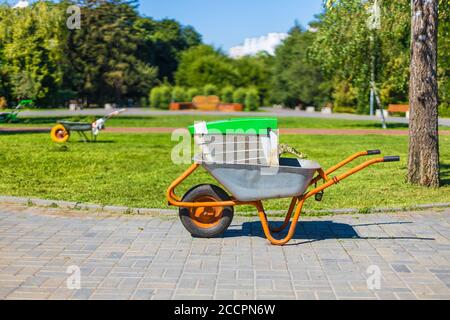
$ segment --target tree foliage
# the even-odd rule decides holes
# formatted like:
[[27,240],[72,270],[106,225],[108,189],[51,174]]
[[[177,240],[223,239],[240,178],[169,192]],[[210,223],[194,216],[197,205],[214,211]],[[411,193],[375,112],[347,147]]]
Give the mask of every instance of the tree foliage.
[[138,18],[136,10],[130,1],[113,0],[109,1],[91,0],[83,0],[79,2],[82,8],[82,28],[69,32],[68,43],[68,54],[72,73],[68,74],[68,81],[74,85],[73,89],[86,99],[101,103],[113,99],[118,102],[124,97],[145,95],[153,84],[156,77],[157,70],[146,61],[140,59],[135,54],[140,44],[141,40],[137,31],[134,26]]
[[[290,31],[290,35],[276,51],[275,57],[265,53],[234,59],[214,47],[202,44],[202,36],[192,27],[183,25],[172,19],[158,20],[138,14],[136,0],[69,0],[55,1],[45,0],[35,2],[27,8],[17,10],[4,3],[0,5],[0,95],[11,101],[23,98],[36,99],[42,106],[61,105],[71,98],[81,98],[88,103],[121,102],[130,99],[138,101],[143,97],[148,98],[150,90],[153,86],[168,85],[186,88],[185,98],[190,101],[193,96],[203,92],[205,85],[210,84],[216,87],[215,94],[223,95],[227,101],[236,100],[245,105],[245,91],[254,87],[259,93],[259,101],[267,105],[271,103],[293,106],[311,104],[319,108],[332,102],[337,109],[367,112],[371,76],[372,54],[376,62],[375,79],[382,103],[408,103],[411,9],[408,1],[381,1],[381,28],[373,33],[367,25],[369,7],[374,1],[348,0],[327,0],[324,10],[306,30],[297,25]],[[450,1],[439,0],[438,75],[441,115],[450,114],[450,60],[447,55],[450,50]],[[78,3],[82,10],[81,30],[69,30],[66,25],[67,6]]]
[[38,99],[45,99],[53,92],[58,91],[62,83],[64,71],[64,43],[66,32],[63,27],[64,17],[63,4],[59,5],[46,1],[36,3],[30,7],[19,10],[13,10],[5,4],[0,5],[0,64],[1,68],[0,75],[0,90],[17,99],[25,98]]
[[300,104],[305,106],[311,104],[321,107],[330,100],[330,83],[322,74],[322,73],[315,63],[309,57],[309,49],[315,37],[314,33],[310,31],[304,31],[300,26],[296,26],[290,31],[290,35],[281,46],[277,48],[276,55],[274,59],[272,100],[277,103],[281,102],[288,106],[293,107]]
[[202,87],[207,84],[210,84],[222,87],[235,84],[239,78],[239,74],[237,68],[232,63],[231,59],[227,57],[222,53],[207,45],[200,45],[187,50],[181,54],[179,67],[175,75],[176,82],[179,85],[190,87]]
[[[14,9],[6,4],[0,4],[0,95],[10,99],[31,98],[45,105],[60,105],[74,97],[82,98],[86,103],[120,102],[132,98],[136,100],[147,96],[150,88],[158,82],[162,83],[166,79],[171,80],[178,65],[179,54],[190,47],[201,43],[201,37],[191,26],[184,26],[174,20],[165,19],[160,21],[140,16],[137,10],[137,0],[65,0],[63,1],[43,1],[35,2],[25,9]],[[81,29],[69,30],[66,25],[68,5],[77,4],[81,9]]]
[[441,116],[450,117],[450,60],[449,56],[450,50],[450,1],[440,1],[438,9],[439,15],[438,45],[438,79],[440,106],[439,112]]
[[[369,86],[371,78],[371,58],[374,54],[376,68],[375,73],[377,86],[380,92],[381,99],[384,104],[408,102],[408,93],[410,53],[411,7],[409,1],[380,1],[381,17],[380,30],[370,31],[367,24],[369,17],[368,7],[374,2],[355,0],[342,0],[340,1],[328,1],[329,7],[317,19],[317,32],[310,48],[311,56],[329,77],[337,79],[336,83],[343,81],[355,88],[357,97],[355,105],[359,112],[367,112],[369,97]],[[445,0],[439,0],[440,25],[439,30],[439,69],[441,98],[447,99],[449,90],[447,86],[448,82],[449,62],[448,58],[450,21],[449,16],[449,2]]]
[[233,84],[237,87],[253,87],[257,89],[258,93],[265,102],[269,104],[271,90],[272,86],[271,82],[273,75],[272,67],[274,62],[274,57],[265,52],[261,52],[254,56],[245,56],[233,61],[239,73],[239,78],[236,84]]
[[222,89],[229,86],[236,87],[246,87],[253,86],[257,88],[264,97],[269,95],[271,74],[270,65],[272,58],[266,54],[261,54],[254,57],[245,57],[238,59],[232,59],[228,57],[220,51],[215,49],[211,46],[205,45],[200,45],[184,51],[181,55],[180,64],[175,76],[176,82],[178,85],[190,87],[202,87],[206,84],[210,84]]
[[202,38],[200,34],[191,26],[183,26],[177,21],[170,19],[165,19],[158,21],[148,17],[139,17],[134,24],[134,28],[138,31],[138,37],[142,40],[138,48],[138,53],[141,58],[153,65],[158,67],[158,78],[161,80],[166,79],[173,82],[174,74],[178,67],[180,53],[194,46],[201,44]]

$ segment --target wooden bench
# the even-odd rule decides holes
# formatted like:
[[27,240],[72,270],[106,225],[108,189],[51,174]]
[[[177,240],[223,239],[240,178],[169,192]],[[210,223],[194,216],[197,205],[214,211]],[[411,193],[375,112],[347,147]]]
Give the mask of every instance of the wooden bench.
[[244,109],[242,104],[236,103],[220,103],[217,108],[218,111],[225,112],[240,112]]
[[171,103],[169,109],[172,110],[186,110],[191,109],[203,111],[219,111],[228,112],[239,111],[243,111],[243,107],[241,104],[231,103],[221,103],[219,97],[215,96],[197,96],[193,98],[192,103],[187,102],[177,103]]
[[215,111],[220,103],[220,98],[217,96],[197,96],[193,98],[193,104],[195,109],[203,111]]
[[169,107],[169,110],[175,111],[178,110],[188,110],[193,109],[193,103],[187,102],[172,102]]
[[411,106],[404,104],[389,104],[387,111],[389,113],[405,113],[407,119],[408,117],[409,119],[410,107]]
[[405,113],[407,118],[408,117],[409,117],[410,106],[409,105],[401,104],[389,104],[387,111],[390,113]]

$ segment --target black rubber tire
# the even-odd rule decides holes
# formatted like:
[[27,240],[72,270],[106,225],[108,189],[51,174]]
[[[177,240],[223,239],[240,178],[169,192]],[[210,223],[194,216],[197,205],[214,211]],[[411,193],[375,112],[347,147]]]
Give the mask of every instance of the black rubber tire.
[[[179,216],[182,223],[187,230],[193,237],[204,238],[212,238],[217,237],[224,233],[230,225],[233,219],[234,213],[234,208],[231,206],[228,207],[224,207],[222,211],[222,216],[218,224],[209,228],[201,228],[195,224],[190,216],[190,208],[179,207]],[[190,189],[183,197],[182,202],[193,202],[200,197],[204,196],[208,196],[212,197],[218,201],[227,201],[231,200],[229,195],[224,190],[217,186],[209,184],[201,184],[203,185],[198,185]]]

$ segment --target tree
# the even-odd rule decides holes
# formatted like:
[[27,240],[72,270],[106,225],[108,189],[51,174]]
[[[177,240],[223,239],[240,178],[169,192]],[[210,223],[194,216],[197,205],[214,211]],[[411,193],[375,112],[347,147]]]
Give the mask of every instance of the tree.
[[[192,26],[184,26],[175,20],[165,19],[160,21],[140,16],[137,10],[137,0],[86,0],[36,1],[29,7],[17,10],[0,0],[0,94],[5,96],[10,101],[20,97],[27,97],[38,100],[41,105],[61,105],[69,99],[77,97],[83,98],[85,102],[99,104],[112,101],[120,102],[130,98],[137,100],[148,95],[149,90],[157,83],[166,83],[165,79],[172,81],[178,65],[180,53],[189,48],[201,44],[201,36]],[[72,4],[81,6],[81,29],[69,30],[66,25],[68,15],[65,10]]]
[[216,50],[212,47],[207,45],[198,45],[200,46],[193,47],[181,53],[180,63],[177,71],[175,75],[176,83],[181,86],[190,87],[196,87],[200,88],[207,84],[212,84],[221,88],[228,85],[235,85],[239,80],[239,73],[237,69],[234,65],[232,59],[228,58],[221,52]]
[[437,71],[438,0],[412,0],[411,56],[410,97],[410,136],[408,166],[408,182],[430,187],[439,187],[439,147],[438,124],[438,94]]
[[371,53],[371,43],[370,39],[371,33],[368,29],[366,24],[368,17],[366,9],[369,4],[358,0],[345,0],[336,2],[333,7],[325,11],[322,15],[318,16],[318,24],[314,26],[316,30],[314,39],[309,50],[310,56],[313,60],[325,73],[327,77],[335,80],[334,83],[338,84],[342,81],[349,82],[357,91],[357,104],[360,112],[368,111],[370,73],[371,65],[370,61]]
[[[310,49],[311,55],[317,64],[325,71],[327,76],[331,78],[337,78],[335,83],[342,81],[348,82],[356,89],[357,97],[355,106],[360,113],[367,113],[369,103],[369,85],[371,78],[371,56],[375,54],[376,76],[376,83],[380,93],[381,102],[385,105],[389,103],[408,103],[409,95],[409,80],[411,24],[411,10],[410,1],[379,1],[381,9],[381,18],[380,29],[374,33],[369,29],[367,24],[370,14],[368,10],[375,0],[366,1],[356,0],[327,0],[328,6],[322,15],[318,16],[316,37]],[[439,13],[441,22],[439,27],[438,60],[439,86],[441,98],[449,95],[450,89],[448,75],[450,71],[448,55],[450,40],[449,32],[450,28],[450,2],[446,0],[439,0]],[[445,99],[441,102],[444,106]]]
[[281,46],[276,49],[276,55],[274,59],[273,82],[273,86],[271,94],[273,102],[278,103],[282,103],[290,107],[294,107],[300,104],[304,105],[313,104],[317,106],[323,106],[326,102],[330,101],[330,89],[331,85],[327,85],[329,82],[323,76],[320,70],[314,62],[309,57],[308,51],[315,37],[315,33],[310,31],[304,31],[300,26],[296,26],[290,31],[290,35]]
[[158,67],[158,79],[162,82],[165,78],[169,81],[173,81],[175,72],[178,68],[180,53],[192,47],[202,43],[202,37],[192,26],[183,26],[177,21],[170,19],[165,19],[158,21],[148,17],[139,17],[133,26],[137,31],[141,40],[138,53],[142,60],[146,61],[152,65]]
[[90,102],[101,103],[113,101],[119,102],[124,98],[134,97],[139,98],[147,95],[156,78],[157,70],[147,62],[140,59],[137,53],[141,41],[138,31],[133,27],[138,18],[135,1],[117,0],[81,0],[77,2],[82,7],[82,28],[78,30],[71,30],[68,39],[68,54],[71,70],[66,75],[66,81],[87,101],[89,97]]
[[12,85],[13,83],[12,91],[13,95],[19,100],[26,99],[35,99],[39,96],[39,92],[40,88],[29,72],[23,71],[24,72],[19,72],[12,75],[11,80]]
[[450,61],[449,57],[450,47],[450,1],[440,1],[438,9],[439,11],[439,20],[438,43],[438,81],[439,91],[440,107],[439,112],[441,117],[450,117]]
[[271,82],[272,78],[272,69],[275,58],[265,52],[261,52],[254,56],[246,56],[233,60],[233,64],[236,66],[239,75],[238,82],[233,85],[237,87],[253,87],[257,89],[262,100],[264,100],[269,103],[272,86]]
[[181,30],[181,36],[184,42],[184,48],[182,49],[187,49],[201,44],[202,42],[202,36],[191,26],[183,26]]
[[26,98],[36,99],[40,101],[48,101],[50,97],[61,89],[65,62],[64,47],[66,36],[64,14],[64,5],[45,1],[35,3],[29,7],[16,10],[2,4],[0,10],[0,63],[1,67],[0,76],[4,87],[13,95],[15,99]]
[[7,77],[7,72],[5,68],[5,63],[4,50],[5,40],[7,36],[6,31],[6,27],[5,22],[8,18],[9,14],[9,8],[4,4],[0,6],[0,97],[5,97],[9,98],[8,93],[8,87],[7,89],[9,83]]

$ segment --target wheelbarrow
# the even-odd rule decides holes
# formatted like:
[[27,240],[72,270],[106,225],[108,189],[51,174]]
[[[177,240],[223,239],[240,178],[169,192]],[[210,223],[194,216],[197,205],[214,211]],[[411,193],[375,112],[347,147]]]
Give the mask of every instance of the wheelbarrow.
[[0,123],[9,123],[14,122],[16,121],[21,108],[25,106],[21,103],[11,112],[0,113]]
[[[98,135],[101,131],[105,129],[105,125],[106,121],[113,117],[118,115],[126,111],[126,109],[122,109],[111,113],[102,118],[98,119],[91,123],[78,122],[62,121],[58,121],[56,125],[52,128],[50,133],[52,141],[59,143],[64,143],[68,141],[72,132],[77,132],[84,142],[92,141],[96,141]],[[90,139],[87,135],[86,132],[90,132]]]
[[[324,190],[336,184],[350,176],[376,163],[400,161],[400,157],[396,156],[382,157],[371,159],[338,176],[330,176],[337,170],[360,157],[381,154],[379,150],[362,151],[354,154],[325,171],[316,161],[292,158],[282,158],[274,159],[272,151],[277,150],[278,132],[275,119],[247,119],[245,120],[231,120],[227,122],[205,123],[189,128],[201,150],[194,158],[194,163],[169,186],[166,195],[169,205],[179,207],[179,216],[183,225],[193,236],[201,238],[212,238],[221,235],[231,224],[234,213],[234,207],[240,205],[250,205],[256,207],[266,238],[274,245],[284,245],[292,239],[305,201],[313,196],[321,202]],[[274,227],[269,224],[262,200],[292,197],[290,205],[283,223],[280,227]],[[204,184],[194,186],[181,198],[176,195],[175,189],[201,166],[228,191],[216,185]],[[256,134],[244,135],[247,141],[237,143],[233,136],[226,143],[216,142],[226,135],[223,130],[228,126],[232,128],[241,127],[244,132],[251,128],[260,132]],[[287,235],[281,238],[273,235],[286,229],[292,219]],[[230,157],[229,145],[240,145],[244,147],[233,149]],[[211,152],[213,145],[224,147],[218,152]],[[255,137],[256,144],[247,142],[250,136]],[[257,156],[250,157],[250,152]],[[216,133],[210,134],[215,129]]]

